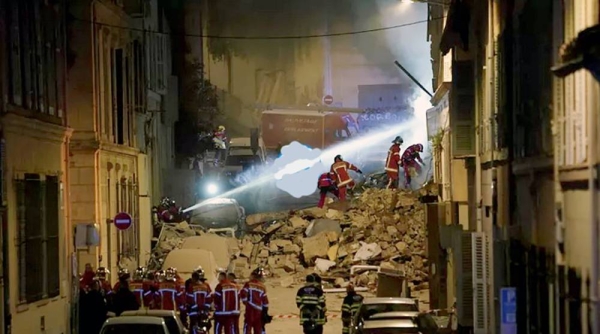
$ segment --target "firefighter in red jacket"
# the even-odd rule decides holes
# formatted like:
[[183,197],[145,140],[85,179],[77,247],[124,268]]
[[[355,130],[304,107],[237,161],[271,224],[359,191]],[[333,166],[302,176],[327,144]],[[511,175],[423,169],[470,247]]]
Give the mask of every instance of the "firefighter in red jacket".
[[143,267],[138,267],[134,272],[132,279],[129,285],[130,289],[134,294],[137,302],[141,309],[144,305],[144,277],[146,273],[146,269]]
[[120,287],[120,281],[124,279],[124,280],[128,280],[130,278],[130,274],[128,269],[122,268],[118,270],[118,279],[119,279],[114,285],[112,289],[113,293],[115,293],[119,291]]
[[423,162],[419,154],[423,152],[423,144],[415,144],[410,146],[406,149],[402,155],[401,160],[401,165],[404,169],[405,181],[405,186],[410,189],[411,179],[411,171],[414,169],[418,173],[420,170]]
[[[159,291],[158,280],[158,274],[153,271],[148,271],[144,280],[143,285],[143,304],[145,308],[151,310],[160,309],[161,305],[161,296]],[[163,275],[165,273],[160,273]]]
[[225,131],[225,127],[221,124],[216,131],[213,136],[213,142],[215,143],[216,153],[214,164],[217,165],[221,162],[225,160],[226,158],[228,139]]
[[327,196],[328,191],[332,193],[337,197],[339,197],[339,192],[335,184],[334,180],[335,176],[333,173],[328,172],[320,175],[318,182],[318,188],[320,191],[320,198],[318,203],[318,207],[321,208],[324,206]]
[[180,304],[179,300],[180,296],[180,287],[176,280],[176,275],[177,273],[175,268],[170,267],[165,271],[164,278],[159,283],[159,290],[161,298],[161,310],[177,311]]
[[240,332],[235,327],[236,316],[240,315],[240,303],[238,287],[234,283],[227,279],[227,275],[225,271],[221,271],[219,274],[219,283],[216,287],[213,296],[215,312],[214,313],[216,325],[215,326],[215,334],[220,334],[224,332],[226,334],[234,334]]
[[90,290],[95,277],[96,277],[96,273],[95,273],[91,264],[90,263],[86,263],[85,265],[85,269],[84,273],[80,274],[79,284],[81,289],[87,292],[88,291]]
[[252,333],[257,334],[262,334],[264,326],[263,318],[263,314],[268,312],[269,303],[266,288],[262,281],[263,280],[264,272],[263,268],[258,267],[252,272],[250,281],[245,284],[241,292],[241,299],[245,306],[244,327],[244,333],[248,334]]
[[211,296],[212,291],[209,284],[206,282],[204,269],[200,265],[192,274],[191,278],[185,282],[185,301],[190,324],[189,329],[194,333],[193,328],[197,325],[199,320],[203,318],[208,318],[209,313],[212,301]]
[[349,176],[348,170],[352,170],[358,173],[362,174],[362,171],[352,164],[343,160],[341,155],[337,155],[334,159],[334,163],[332,164],[330,172],[335,175],[335,182],[338,188],[340,201],[346,201],[346,196],[347,190],[353,188],[355,184],[353,179]]
[[97,270],[96,275],[99,281],[101,291],[105,298],[109,299],[112,294],[112,287],[111,287],[109,279],[110,271],[104,267],[99,267]]
[[385,170],[389,180],[387,186],[388,189],[398,189],[398,182],[399,170],[401,158],[400,153],[403,140],[399,135],[392,141],[392,145],[388,151],[385,166]]

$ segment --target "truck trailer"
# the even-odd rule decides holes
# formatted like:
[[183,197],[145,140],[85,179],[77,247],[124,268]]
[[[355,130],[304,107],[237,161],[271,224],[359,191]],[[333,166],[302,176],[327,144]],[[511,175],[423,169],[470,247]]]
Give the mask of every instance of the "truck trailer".
[[295,140],[309,147],[323,149],[352,136],[351,129],[348,128],[346,118],[352,116],[348,113],[312,111],[313,110],[298,110],[276,109],[262,112],[261,121],[261,135],[267,149],[272,150],[289,144]]

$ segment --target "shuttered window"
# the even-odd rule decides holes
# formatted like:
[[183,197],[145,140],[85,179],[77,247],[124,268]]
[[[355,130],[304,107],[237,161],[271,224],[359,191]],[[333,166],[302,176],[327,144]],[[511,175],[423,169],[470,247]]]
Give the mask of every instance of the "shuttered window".
[[19,303],[29,303],[56,296],[60,294],[59,251],[60,195],[60,186],[58,176],[42,176],[38,174],[25,174],[24,179],[16,180],[18,231],[19,285]]

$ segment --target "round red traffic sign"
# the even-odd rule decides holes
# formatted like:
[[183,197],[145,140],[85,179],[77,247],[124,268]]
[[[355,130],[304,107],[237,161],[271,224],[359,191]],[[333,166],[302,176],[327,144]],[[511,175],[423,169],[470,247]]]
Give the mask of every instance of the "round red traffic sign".
[[325,97],[324,95],[323,102],[328,105],[329,105],[333,103],[333,97],[330,95],[326,95]]
[[132,222],[132,218],[128,213],[122,212],[116,215],[114,219],[114,224],[118,230],[126,230],[131,226]]

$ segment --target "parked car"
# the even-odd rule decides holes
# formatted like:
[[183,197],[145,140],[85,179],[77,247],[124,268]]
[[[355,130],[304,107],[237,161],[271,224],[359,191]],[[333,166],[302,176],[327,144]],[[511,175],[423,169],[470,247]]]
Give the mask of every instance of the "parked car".
[[396,314],[404,312],[408,312],[411,314],[418,313],[418,306],[415,300],[410,298],[392,297],[376,297],[372,298],[365,298],[353,321],[352,329],[354,333],[362,333],[362,330],[366,324],[374,320],[373,318],[378,314],[382,313],[389,314]]
[[126,316],[146,316],[162,318],[165,322],[170,334],[187,334],[188,330],[184,328],[182,323],[177,315],[174,311],[162,310],[138,310],[134,311],[126,311],[121,314],[121,317]]
[[430,313],[422,313],[410,311],[405,311],[403,312],[385,312],[373,314],[367,321],[363,320],[357,323],[355,329],[355,334],[363,334],[378,333],[376,334],[407,333],[438,334],[439,332],[438,325]]
[[118,317],[114,317],[106,320],[101,330],[100,334],[171,334],[163,318],[150,316],[122,316]]

